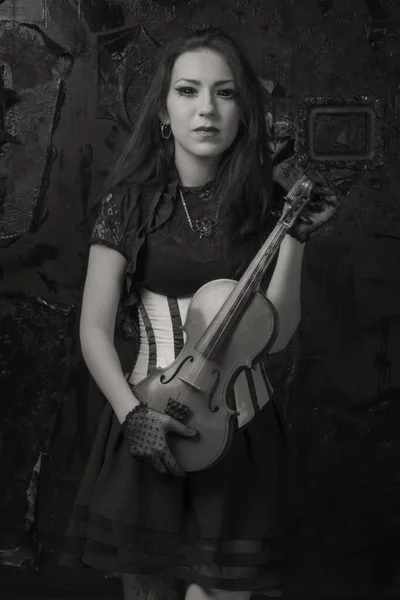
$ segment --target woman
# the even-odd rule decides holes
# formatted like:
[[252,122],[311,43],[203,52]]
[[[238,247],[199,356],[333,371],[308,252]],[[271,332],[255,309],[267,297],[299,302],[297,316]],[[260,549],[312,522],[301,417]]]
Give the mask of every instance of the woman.
[[[92,453],[79,491],[69,529],[63,564],[85,564],[121,574],[125,600],[147,595],[203,600],[223,595],[236,600],[248,599],[252,592],[272,593],[278,588],[281,563],[277,525],[279,466],[277,459],[283,439],[271,397],[271,389],[261,362],[241,374],[234,386],[239,425],[231,449],[222,461],[206,471],[184,474],[168,447],[167,430],[190,438],[195,432],[174,418],[150,409],[135,398],[135,386],[155,365],[168,366],[185,343],[180,326],[184,321],[191,297],[206,282],[219,278],[240,276],[272,228],[271,205],[272,177],[261,90],[258,80],[242,51],[230,37],[218,30],[202,30],[173,42],[163,50],[152,84],[142,106],[134,132],[109,179],[92,236],[82,307],[80,336],[85,363],[108,402],[101,417]],[[300,281],[304,241],[337,210],[337,200],[323,197],[311,204],[307,214],[283,240],[273,273],[265,278],[264,291],[277,310],[280,327],[271,352],[283,350],[297,329],[300,317]],[[124,373],[113,342],[118,304],[129,315],[137,314],[140,331],[139,352],[128,373]]]

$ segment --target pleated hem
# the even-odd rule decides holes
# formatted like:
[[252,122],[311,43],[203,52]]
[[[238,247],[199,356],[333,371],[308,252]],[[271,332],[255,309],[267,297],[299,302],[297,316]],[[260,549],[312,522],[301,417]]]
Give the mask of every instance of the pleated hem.
[[75,507],[77,512],[71,519],[66,538],[64,549],[58,563],[65,567],[82,568],[92,567],[109,572],[137,575],[139,583],[143,577],[154,581],[156,588],[163,585],[173,591],[176,580],[183,580],[186,584],[195,583],[205,588],[213,588],[230,591],[252,591],[259,594],[267,594],[270,590],[279,588],[282,570],[282,563],[273,560],[274,548],[271,540],[221,540],[203,539],[175,533],[159,532],[112,521],[102,516],[87,512],[87,522],[76,520],[74,517],[82,518],[84,507]]

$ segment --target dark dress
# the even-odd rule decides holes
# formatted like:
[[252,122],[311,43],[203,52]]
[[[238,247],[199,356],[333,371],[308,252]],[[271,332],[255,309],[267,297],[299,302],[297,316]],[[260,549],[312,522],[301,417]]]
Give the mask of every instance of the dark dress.
[[[248,424],[237,431],[231,448],[223,460],[206,471],[190,473],[184,478],[161,474],[130,456],[119,424],[110,405],[106,403],[100,419],[91,454],[83,476],[68,528],[61,564],[68,566],[90,566],[112,572],[139,574],[138,581],[144,590],[151,586],[161,595],[178,584],[197,583],[203,587],[230,590],[250,590],[261,594],[279,586],[282,561],[280,543],[280,505],[284,447],[283,429],[272,397]],[[191,294],[209,280],[231,276],[231,264],[218,242],[218,235],[204,239],[190,229],[181,202],[175,200],[178,181],[170,178],[168,184],[156,193],[144,218],[136,192],[128,186],[117,188],[103,202],[90,243],[103,243],[118,250],[128,259],[122,302],[125,311],[134,313],[140,301],[138,289],[145,289],[168,299]],[[213,206],[202,189],[185,189],[184,193],[191,219],[212,216]]]

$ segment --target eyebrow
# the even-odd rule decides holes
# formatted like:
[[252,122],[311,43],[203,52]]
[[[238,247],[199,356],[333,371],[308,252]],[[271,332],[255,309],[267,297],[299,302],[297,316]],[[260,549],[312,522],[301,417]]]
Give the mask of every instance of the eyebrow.
[[[179,78],[175,83],[175,84],[183,80],[196,85],[200,86],[201,84],[201,82],[197,80],[185,78]],[[217,81],[213,84],[216,85],[220,85],[228,83],[233,83],[235,82],[231,79],[227,79],[229,80],[223,80]]]

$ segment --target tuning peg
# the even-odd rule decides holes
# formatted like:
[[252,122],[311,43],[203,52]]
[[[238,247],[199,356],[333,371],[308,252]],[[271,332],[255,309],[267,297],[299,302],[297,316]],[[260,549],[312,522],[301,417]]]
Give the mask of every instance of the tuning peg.
[[308,179],[304,180],[306,181],[301,182],[300,186],[302,195],[306,196],[310,196],[314,187],[314,185],[312,181]]

